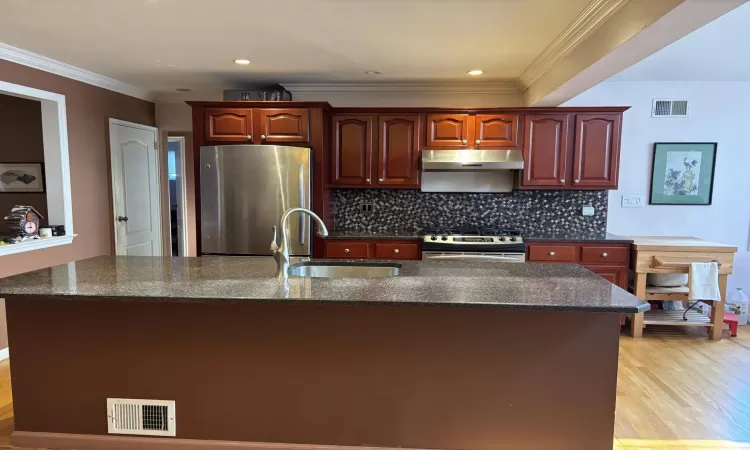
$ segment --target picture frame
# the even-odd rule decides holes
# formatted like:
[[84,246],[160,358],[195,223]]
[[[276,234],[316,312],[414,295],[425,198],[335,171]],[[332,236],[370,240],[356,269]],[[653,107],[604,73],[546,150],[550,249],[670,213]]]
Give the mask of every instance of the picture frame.
[[718,142],[659,142],[654,143],[651,178],[651,186],[649,200],[649,205],[711,205],[712,200]]
[[44,167],[43,163],[34,162],[24,163],[17,163],[0,163],[0,194],[5,193],[45,193],[44,182]]

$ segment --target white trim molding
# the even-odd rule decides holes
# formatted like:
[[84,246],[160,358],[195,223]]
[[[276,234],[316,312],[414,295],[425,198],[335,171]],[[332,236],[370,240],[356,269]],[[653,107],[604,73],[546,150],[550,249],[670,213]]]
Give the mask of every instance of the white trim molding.
[[126,95],[144,100],[151,101],[152,95],[148,90],[84,69],[41,55],[0,42],[0,59],[8,61],[44,71]]
[[593,0],[584,9],[534,60],[525,70],[519,78],[522,90],[525,90],[550,70],[552,66],[567,55],[578,45],[621,8],[631,0]]
[[515,79],[506,81],[484,82],[426,82],[364,83],[283,83],[284,87],[292,93],[313,92],[317,93],[324,92],[380,92],[429,93],[480,94],[509,94],[521,92],[521,87]]
[[15,244],[9,244],[0,246],[0,256],[10,255],[12,254],[37,250],[64,245],[71,244],[76,235],[67,235],[63,236],[59,236],[46,238],[35,239]]
[[5,348],[0,350],[0,361],[3,361],[9,359],[9,347],[7,347]]

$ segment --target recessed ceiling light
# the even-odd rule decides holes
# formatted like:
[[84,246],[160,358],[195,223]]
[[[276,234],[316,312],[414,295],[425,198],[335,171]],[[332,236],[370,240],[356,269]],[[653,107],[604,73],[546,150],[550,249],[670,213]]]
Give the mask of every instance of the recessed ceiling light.
[[188,88],[177,88],[176,91],[183,92],[189,92],[192,90]]
[[380,75],[383,73],[379,71],[369,70],[371,71],[366,71],[365,74],[370,75]]
[[478,76],[483,74],[483,71],[481,70],[475,69],[467,72],[467,75],[474,76]]
[[247,65],[250,64],[250,60],[244,59],[237,59],[233,61],[237,64],[243,65]]

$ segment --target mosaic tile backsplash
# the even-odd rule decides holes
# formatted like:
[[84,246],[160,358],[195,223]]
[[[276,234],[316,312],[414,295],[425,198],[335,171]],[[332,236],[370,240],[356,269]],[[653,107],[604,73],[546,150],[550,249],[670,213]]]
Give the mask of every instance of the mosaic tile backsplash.
[[[411,230],[428,227],[469,226],[514,228],[527,235],[539,234],[606,233],[608,191],[516,191],[509,193],[428,193],[414,190],[336,189],[335,194],[335,229],[341,231],[368,231]],[[581,213],[582,205],[592,205],[595,210],[594,216],[584,217]],[[362,212],[360,206],[366,202],[374,205],[374,212]]]

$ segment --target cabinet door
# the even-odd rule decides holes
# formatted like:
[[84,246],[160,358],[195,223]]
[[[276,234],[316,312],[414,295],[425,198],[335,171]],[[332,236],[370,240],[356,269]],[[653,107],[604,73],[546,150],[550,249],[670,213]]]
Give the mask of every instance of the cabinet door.
[[305,143],[309,142],[309,111],[306,109],[263,109],[258,111],[260,117],[261,131],[260,143]]
[[429,114],[427,117],[427,137],[426,148],[431,149],[459,149],[468,148],[469,144],[469,126],[470,116],[467,114]]
[[585,265],[585,267],[613,284],[627,290],[627,268],[622,266],[603,266]]
[[331,183],[335,185],[356,186],[370,186],[372,174],[372,149],[373,139],[372,135],[373,121],[373,116],[345,116],[333,116],[332,123],[332,176]]
[[573,165],[573,188],[610,189],[617,189],[618,179],[621,118],[620,114],[577,114],[575,121],[575,143]]
[[204,128],[205,140],[211,142],[230,142],[251,143],[253,131],[252,116],[252,109],[226,108],[206,108],[204,112],[205,130]]
[[477,115],[474,120],[475,125],[474,142],[474,149],[481,149],[518,148],[518,115],[498,114],[492,114],[490,115]]
[[568,137],[569,119],[568,115],[551,115],[526,115],[524,125],[525,133],[523,151],[525,163],[521,185],[525,187],[534,186],[540,186],[562,188],[569,186],[571,180],[566,180],[568,152]]
[[409,187],[418,188],[420,180],[419,161],[420,156],[419,145],[419,124],[420,120],[418,115],[405,115],[401,116],[379,116],[377,176],[377,185],[385,187],[389,186],[398,187]]

